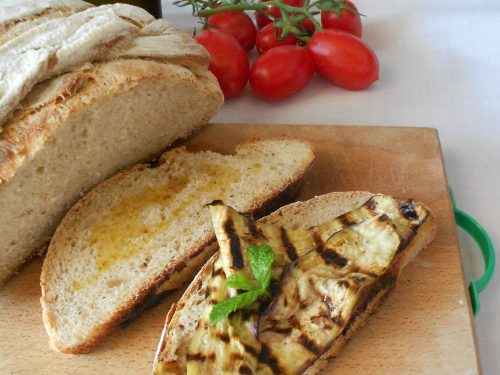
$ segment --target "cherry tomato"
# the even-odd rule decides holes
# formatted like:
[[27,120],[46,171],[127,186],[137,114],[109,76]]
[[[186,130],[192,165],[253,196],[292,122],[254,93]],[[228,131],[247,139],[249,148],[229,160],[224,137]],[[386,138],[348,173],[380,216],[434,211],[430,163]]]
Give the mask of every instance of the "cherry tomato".
[[[268,17],[262,12],[256,12],[255,16],[257,25],[259,29],[263,28],[263,27],[272,22],[272,19]],[[275,18],[279,18],[281,15],[280,9],[275,6],[268,6],[265,12]],[[283,0],[284,4],[296,7],[302,7],[306,0]],[[265,0],[263,1],[260,2],[265,2]]]
[[266,8],[266,13],[258,12],[255,13],[255,17],[257,25],[258,28],[261,29],[272,22],[272,19],[265,15],[268,14],[275,18],[279,18],[281,14],[281,12],[278,7],[273,6],[269,6],[271,7]]
[[254,47],[257,30],[251,18],[244,11],[229,11],[212,15],[208,17],[207,21],[209,27],[218,29],[233,35],[240,43],[247,52],[248,52]]
[[247,54],[236,38],[229,34],[216,29],[207,29],[196,35],[195,39],[206,48],[210,55],[210,60],[209,69],[216,77],[223,92],[226,99],[236,96],[244,89],[248,80],[249,72],[249,64]]
[[252,67],[249,80],[251,87],[255,94],[264,99],[271,100],[276,100],[288,97],[300,91],[310,80],[314,73],[314,65],[312,60],[305,49],[297,46],[286,45],[274,48],[267,51],[258,58]]
[[314,32],[316,29],[316,27],[314,23],[309,19],[304,19],[306,20],[302,21],[302,24],[307,31]]
[[346,32],[328,29],[321,32],[316,32],[312,37],[307,46],[307,50],[310,54],[316,67],[316,71],[323,77],[327,79],[336,85],[347,89],[356,90],[362,89],[371,85],[374,81],[378,80],[379,74],[379,67],[377,58],[374,52],[362,41],[358,38]]
[[273,24],[268,24],[257,33],[256,41],[256,45],[258,52],[262,54],[269,49],[284,45],[293,45],[297,43],[297,38],[291,33],[282,40],[277,39],[276,35],[276,31],[278,32],[278,36],[282,34],[282,29],[276,29]]
[[[327,29],[331,29],[342,30],[352,34],[358,37],[362,37],[362,26],[361,19],[360,15],[351,12],[345,9],[341,9],[338,17],[334,11],[321,11],[321,21],[323,28]],[[357,11],[356,5],[347,0],[343,3]]]

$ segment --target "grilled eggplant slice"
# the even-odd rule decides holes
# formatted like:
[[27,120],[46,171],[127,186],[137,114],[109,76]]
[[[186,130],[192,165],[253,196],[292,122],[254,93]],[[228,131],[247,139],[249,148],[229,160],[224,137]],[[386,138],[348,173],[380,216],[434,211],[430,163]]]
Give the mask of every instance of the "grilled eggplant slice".
[[400,244],[400,238],[391,221],[383,214],[340,231],[335,234],[323,245],[301,257],[286,269],[281,279],[279,291],[265,314],[261,317],[259,327],[259,341],[268,353],[268,361],[259,367],[272,365],[274,371],[290,374],[300,373],[312,364],[314,360],[327,350],[337,336],[341,333],[349,319],[363,289],[369,286],[387,270]]
[[[327,350],[349,322],[363,293],[379,281],[390,267],[395,255],[406,247],[429,214],[425,207],[411,200],[400,202],[385,195],[375,195],[363,205],[320,226],[304,229],[288,230],[283,227],[260,223],[238,213],[220,202],[211,204],[212,219],[220,250],[208,288],[207,306],[199,321],[186,357],[188,374],[224,374],[237,373],[270,374],[277,373],[298,374],[306,370]],[[267,308],[262,304],[256,303],[245,309],[237,311],[221,322],[214,325],[209,324],[209,314],[215,304],[231,296],[238,294],[237,290],[227,287],[226,278],[242,271],[252,278],[247,251],[250,245],[269,244],[277,254],[272,273],[273,280],[279,286]]]

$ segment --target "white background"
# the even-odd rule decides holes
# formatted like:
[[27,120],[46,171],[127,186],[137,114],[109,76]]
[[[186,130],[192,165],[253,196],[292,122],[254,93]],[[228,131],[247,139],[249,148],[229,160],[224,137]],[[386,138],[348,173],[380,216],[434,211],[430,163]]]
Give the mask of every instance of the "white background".
[[[334,87],[316,76],[306,89],[288,100],[270,103],[259,100],[247,89],[241,96],[225,103],[215,122],[248,123],[287,123],[365,125],[416,126],[434,127],[439,131],[449,183],[454,190],[459,206],[478,220],[490,234],[495,245],[500,245],[500,1],[494,0],[415,0],[411,1],[391,0],[381,1],[359,0],[354,2],[367,17],[363,18],[363,38],[377,53],[380,64],[380,80],[367,91],[351,92]],[[482,310],[475,320],[484,375],[500,373],[500,269],[481,296]],[[468,281],[481,275],[482,261],[478,251],[467,237],[461,233],[463,261]],[[174,7],[170,1],[163,1],[164,18],[191,33],[197,22],[187,8],[181,9]]]

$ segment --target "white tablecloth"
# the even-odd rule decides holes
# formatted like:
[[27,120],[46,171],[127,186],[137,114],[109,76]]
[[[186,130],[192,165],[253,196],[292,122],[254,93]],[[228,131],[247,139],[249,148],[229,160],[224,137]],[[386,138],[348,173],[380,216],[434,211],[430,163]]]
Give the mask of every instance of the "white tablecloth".
[[[412,1],[390,0],[383,1],[357,0],[356,5],[367,17],[363,19],[363,38],[377,53],[380,64],[380,80],[369,90],[354,92],[339,89],[316,77],[306,89],[288,100],[270,103],[259,100],[247,90],[241,96],[226,103],[214,121],[237,123],[306,123],[322,124],[417,126],[436,127],[439,131],[449,183],[453,187],[459,206],[478,220],[490,234],[494,244],[500,245],[500,1],[494,0],[418,0]],[[500,270],[488,286],[481,296],[482,310],[475,320],[483,370],[486,375],[500,373]],[[482,261],[478,251],[470,240],[461,233],[462,251],[467,281],[482,275]],[[197,22],[188,9],[180,9],[173,6],[170,1],[163,1],[164,18],[191,33]]]

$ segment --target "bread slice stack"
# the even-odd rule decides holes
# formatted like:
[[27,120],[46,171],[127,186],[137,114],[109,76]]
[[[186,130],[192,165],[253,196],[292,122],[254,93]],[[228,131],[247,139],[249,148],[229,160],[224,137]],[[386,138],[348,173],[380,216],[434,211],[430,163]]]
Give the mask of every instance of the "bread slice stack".
[[23,263],[46,245],[66,211],[92,187],[122,169],[158,154],[177,139],[189,136],[216,114],[224,98],[215,78],[208,70],[209,57],[206,51],[191,38],[172,27],[165,20],[156,20],[143,9],[124,4],[117,4],[94,7],[80,0],[6,1],[0,2],[0,147],[0,284],[17,271]]
[[41,279],[43,318],[52,346],[57,350],[69,353],[87,353],[114,327],[149,296],[177,287],[190,280],[216,249],[215,237],[207,204],[215,200],[223,200],[242,212],[256,214],[293,191],[310,166],[314,158],[313,150],[307,142],[285,139],[270,139],[250,142],[238,147],[234,155],[223,155],[208,151],[191,153],[182,148],[166,152],[155,165],[140,164],[100,184],[76,204],[66,215],[51,241],[43,267]]
[[[279,373],[296,374],[316,374],[328,364],[328,359],[336,356],[355,331],[360,328],[395,284],[403,268],[424,248],[432,241],[436,232],[436,219],[425,205],[411,200],[399,201],[392,197],[364,192],[342,192],[328,194],[284,207],[255,223],[219,203],[213,205],[212,218],[220,249],[203,267],[178,302],[169,311],[156,355],[153,373],[157,375],[174,374],[242,373],[265,374]],[[270,245],[275,253],[271,279],[272,299],[238,310],[216,324],[209,322],[208,317],[214,305],[243,291],[227,287],[225,278],[243,273],[252,280],[249,265],[248,248],[260,244]]]

